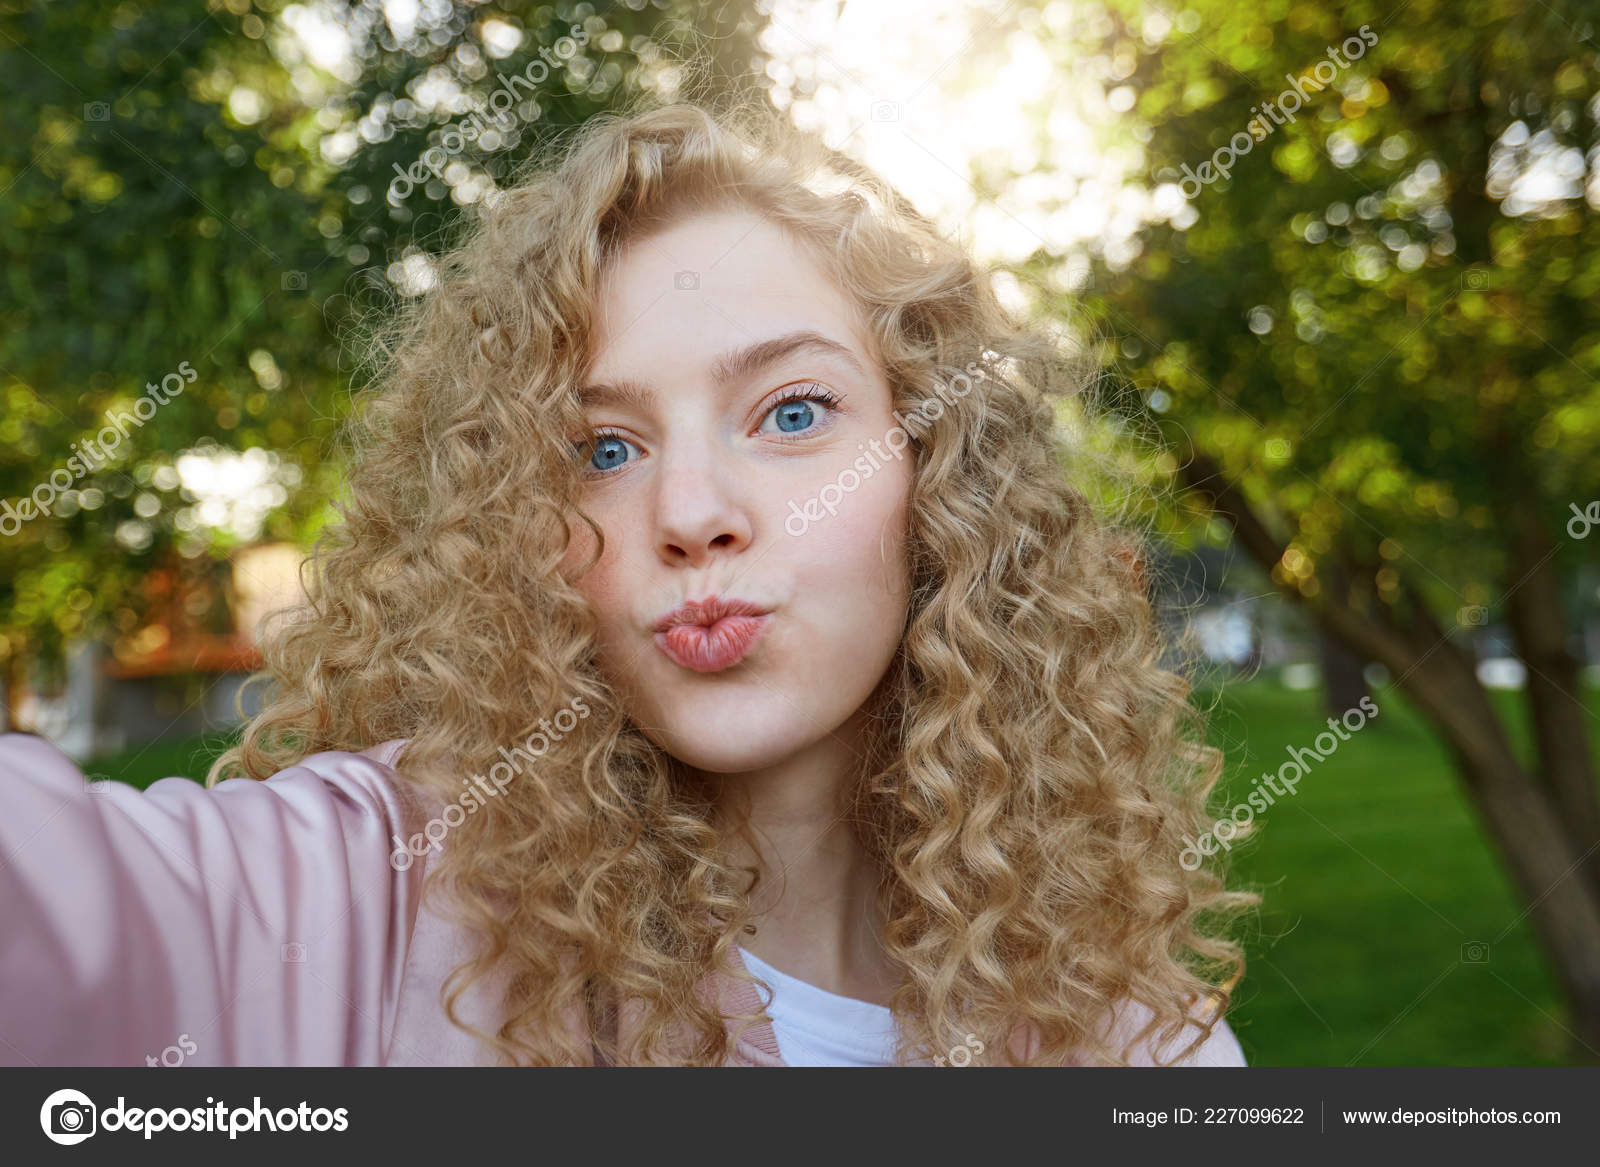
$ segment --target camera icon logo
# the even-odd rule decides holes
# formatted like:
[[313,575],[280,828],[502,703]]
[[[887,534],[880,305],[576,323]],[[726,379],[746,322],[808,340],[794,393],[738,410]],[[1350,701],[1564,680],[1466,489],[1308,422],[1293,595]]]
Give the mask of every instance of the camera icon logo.
[[281,290],[288,292],[303,292],[307,289],[308,283],[306,272],[301,271],[287,271],[282,274],[281,281]]
[[871,109],[871,120],[875,122],[887,122],[898,121],[900,117],[900,103],[885,101],[873,102]]
[[1491,274],[1487,269],[1474,269],[1464,272],[1461,280],[1462,286],[1465,290],[1488,290],[1492,287]]
[[1457,617],[1458,623],[1463,626],[1481,626],[1487,623],[1487,609],[1480,605],[1470,605],[1458,608]]
[[87,792],[91,795],[103,795],[109,793],[112,787],[112,782],[106,775],[96,773],[96,774],[85,774],[85,785]]
[[700,286],[700,277],[698,272],[692,271],[680,271],[674,274],[674,289],[679,290],[698,290]]
[[1483,942],[1471,941],[1462,945],[1461,952],[1461,962],[1469,964],[1486,964],[1489,960],[1489,945]]
[[108,122],[111,117],[111,108],[108,102],[89,102],[84,105],[84,121],[89,122]]
[[44,1134],[55,1143],[63,1145],[75,1145],[94,1135],[97,1128],[97,1111],[93,1102],[81,1092],[69,1088],[50,1093],[41,1108],[40,1119]]
[[307,949],[305,944],[300,942],[291,942],[281,946],[281,961],[285,963],[304,963],[307,956]]

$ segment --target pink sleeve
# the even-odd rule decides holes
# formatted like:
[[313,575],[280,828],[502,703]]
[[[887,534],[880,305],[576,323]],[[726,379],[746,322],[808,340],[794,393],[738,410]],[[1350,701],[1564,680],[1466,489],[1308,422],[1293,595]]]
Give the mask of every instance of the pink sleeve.
[[0,1065],[381,1065],[388,1047],[425,865],[398,872],[389,862],[393,833],[409,838],[407,805],[380,751],[317,754],[263,782],[235,778],[208,789],[186,778],[164,778],[143,792],[119,783],[90,784],[72,762],[41,738],[0,734]]

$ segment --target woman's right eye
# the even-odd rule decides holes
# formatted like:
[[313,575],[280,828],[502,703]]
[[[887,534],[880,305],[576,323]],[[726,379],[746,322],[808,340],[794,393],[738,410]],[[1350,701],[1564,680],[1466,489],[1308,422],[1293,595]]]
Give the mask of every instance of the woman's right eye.
[[580,454],[587,453],[588,459],[584,470],[594,476],[608,473],[628,462],[630,449],[636,455],[640,453],[636,446],[616,434],[606,433],[597,433],[590,442],[577,444]]

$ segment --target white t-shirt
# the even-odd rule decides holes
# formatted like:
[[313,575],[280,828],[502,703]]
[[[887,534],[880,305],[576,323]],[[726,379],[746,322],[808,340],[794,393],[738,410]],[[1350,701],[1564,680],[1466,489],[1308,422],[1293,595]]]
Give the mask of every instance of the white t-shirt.
[[[775,969],[740,946],[740,953],[750,972],[771,986],[771,994],[760,986],[756,988],[770,1019],[783,1061],[789,1066],[893,1066],[897,1031],[891,1010],[885,1007],[833,994]],[[1177,1065],[1244,1067],[1247,1063],[1239,1043],[1226,1021],[1218,1021],[1208,1040]],[[1153,1065],[1147,1053],[1139,1055],[1132,1064]]]
[[750,972],[771,986],[771,993],[758,985],[757,990],[769,1015],[783,1061],[790,1066],[893,1066],[897,1031],[890,1008],[833,994],[777,970],[741,947],[739,951]]

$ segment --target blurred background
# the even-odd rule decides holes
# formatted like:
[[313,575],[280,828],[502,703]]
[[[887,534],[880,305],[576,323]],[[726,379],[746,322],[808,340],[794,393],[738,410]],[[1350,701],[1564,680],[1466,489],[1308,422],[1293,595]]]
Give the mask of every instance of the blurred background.
[[993,266],[1001,295],[1099,364],[1094,408],[1063,417],[1144,489],[1135,504],[1160,536],[1147,574],[1175,631],[1187,626],[1204,662],[1194,680],[1228,764],[1214,807],[1259,829],[1249,841],[1196,840],[1197,850],[1227,849],[1234,880],[1266,897],[1243,931],[1249,963],[1232,1022],[1252,1064],[1550,1064],[1600,1061],[1600,820],[1595,761],[1600,702],[1600,2],[1585,0],[1395,0],[1391,3],[1068,0],[647,0],[590,4],[393,0],[0,3],[0,575],[0,727],[47,735],[92,774],[137,784],[204,771],[235,729],[260,617],[295,598],[303,556],[332,512],[340,471],[332,438],[363,375],[361,327],[432,283],[432,257],[552,137],[598,112],[648,98],[759,99],[880,172]]

